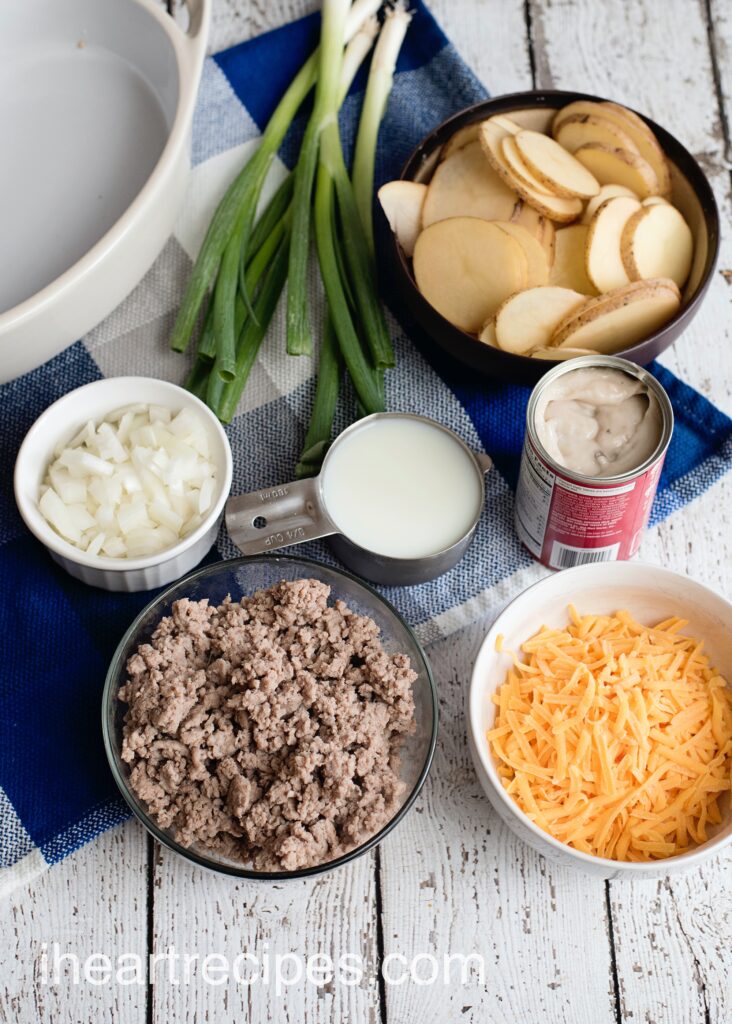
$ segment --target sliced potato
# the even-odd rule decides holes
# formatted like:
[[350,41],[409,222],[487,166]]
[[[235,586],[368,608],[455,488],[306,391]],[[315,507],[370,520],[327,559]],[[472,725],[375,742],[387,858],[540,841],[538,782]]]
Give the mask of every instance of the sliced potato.
[[577,161],[570,153],[550,137],[541,133],[523,129],[515,137],[515,144],[524,162],[539,180],[543,187],[563,197],[590,198],[599,192],[600,185],[591,172]]
[[570,103],[559,109],[554,115],[551,127],[551,134],[556,138],[557,131],[563,122],[571,117],[580,116],[601,116],[601,106],[599,102],[584,100],[578,100]]
[[474,122],[459,129],[448,139],[443,146],[440,155],[440,160],[444,160],[458,150],[478,140],[479,132],[480,122]]
[[657,279],[653,281],[636,282],[607,294],[587,301],[575,314],[568,317],[560,324],[551,340],[552,346],[590,349],[594,352],[607,353],[620,352],[643,340],[670,320],[680,307],[680,294],[673,281]]
[[547,252],[550,269],[553,267],[556,256],[556,230],[552,221],[546,217],[542,217],[541,222],[543,226],[541,240]]
[[415,245],[413,265],[417,285],[428,302],[449,321],[460,329],[477,334],[508,296],[525,288],[528,278],[527,258],[521,245],[505,231],[489,221],[471,217],[455,217],[436,222],[422,231]]
[[552,131],[555,136],[563,123],[572,116],[587,115],[612,121],[618,128],[630,137],[639,153],[653,169],[659,183],[659,194],[669,196],[671,192],[671,180],[669,164],[652,130],[638,115],[623,106],[610,102],[576,101],[559,110],[555,116],[552,126]]
[[554,110],[549,107],[534,107],[521,109],[508,112],[507,116],[520,127],[546,133],[550,131],[551,123],[554,116]]
[[554,247],[555,229],[551,220],[544,216],[523,200],[519,199],[509,221],[525,226],[542,244],[546,251],[550,267],[554,264]]
[[556,249],[555,260],[550,273],[549,281],[551,285],[568,288],[588,296],[593,296],[598,292],[588,277],[585,264],[585,256],[588,231],[588,226],[583,224],[574,224],[556,231]]
[[427,185],[405,180],[396,180],[384,184],[378,191],[378,197],[390,226],[406,255],[412,256],[417,237],[421,230],[422,210],[427,189]]
[[621,250],[624,266],[631,280],[670,278],[681,289],[689,274],[692,261],[694,245],[691,230],[681,214],[674,206],[663,202],[642,206],[625,224],[621,240]]
[[501,124],[502,118],[498,115],[483,122],[480,131],[480,141],[485,155],[491,165],[498,175],[513,189],[516,182],[523,183],[525,176],[529,182],[531,187],[548,195],[553,195],[549,191],[544,189],[527,168],[524,175],[520,177],[513,171],[506,158],[503,149],[504,143],[514,139],[515,135]]
[[554,347],[540,348],[533,350],[528,354],[533,358],[549,360],[565,360],[582,356],[595,354],[591,349],[573,348],[565,346],[560,348]]
[[544,216],[558,222],[571,222],[582,212],[582,205],[579,199],[554,196],[538,188],[530,187],[517,177],[508,164],[503,154],[503,143],[506,138],[514,138],[490,118],[481,125],[480,141],[485,154],[497,174],[527,203]]
[[523,186],[537,191],[544,195],[552,197],[556,194],[546,188],[525,164],[517,147],[515,137],[507,134],[501,141],[500,147],[504,165],[509,173],[509,177],[512,181],[516,178]]
[[582,224],[589,224],[592,218],[601,205],[610,198],[614,198],[618,196],[629,196],[638,199],[638,197],[634,191],[622,185],[612,184],[607,184],[602,186],[598,195],[589,200],[581,219]]
[[485,157],[480,142],[474,142],[460,148],[438,166],[429,184],[422,211],[422,226],[426,227],[436,222],[453,217],[479,217],[488,220],[506,220],[510,218],[518,198],[493,170]]
[[511,116],[503,114],[492,115],[491,120],[498,126],[500,127],[510,134],[515,135],[521,130],[521,126],[514,121]]
[[670,196],[672,187],[670,168],[668,161],[654,133],[644,120],[628,108],[608,101],[600,103],[604,117],[616,117],[621,128],[629,134],[641,155],[653,169],[659,182],[659,195]]
[[499,308],[495,317],[496,338],[500,348],[515,354],[526,354],[537,347],[547,347],[559,323],[576,310],[585,302],[586,297],[569,289],[553,287],[528,288],[508,298]]
[[638,152],[637,148],[631,137],[616,123],[603,117],[584,114],[577,114],[565,118],[559,125],[554,134],[555,140],[569,152],[573,153],[578,149],[589,143],[595,142],[614,148],[618,147]]
[[629,284],[631,279],[626,270],[621,253],[621,237],[626,223],[641,207],[639,200],[626,196],[608,199],[595,214],[589,225],[585,253],[585,267],[589,278],[598,292],[608,292]]
[[655,195],[654,196],[650,196],[642,200],[642,205],[647,206],[661,204],[668,204],[668,200],[661,196]]
[[490,347],[499,348],[496,337],[495,322],[495,318],[490,318],[483,326],[478,337],[479,340]]
[[546,250],[538,238],[525,227],[517,223],[509,221],[495,221],[496,225],[516,239],[523,249],[527,259],[527,288],[533,288],[547,285],[549,281],[549,262]]
[[597,143],[591,143],[575,151],[574,157],[591,171],[600,184],[619,184],[629,188],[641,198],[660,193],[660,187],[658,179],[653,169],[641,155],[619,148],[611,149]]

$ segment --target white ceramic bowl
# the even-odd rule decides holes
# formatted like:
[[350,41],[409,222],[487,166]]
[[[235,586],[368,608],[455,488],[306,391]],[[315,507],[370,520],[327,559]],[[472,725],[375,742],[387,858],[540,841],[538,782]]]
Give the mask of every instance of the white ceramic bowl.
[[[213,413],[196,397],[174,384],[150,378],[120,377],[96,381],[72,391],[50,406],[33,424],[21,445],[16,461],[14,477],[15,498],[21,515],[28,528],[46,547],[54,560],[73,576],[88,584],[112,591],[140,591],[156,588],[174,581],[197,566],[215,542],[232,478],[232,455],[226,434]],[[120,559],[89,555],[62,538],[43,517],[38,508],[39,490],[54,449],[59,442],[72,438],[89,419],[96,422],[115,409],[131,403],[159,404],[177,411],[185,407],[194,409],[205,421],[210,433],[212,461],[217,465],[217,482],[212,508],[198,529],[171,548],[148,557]]]
[[188,0],[190,21],[187,35],[155,0],[29,0],[0,6],[0,137],[13,141],[3,151],[3,212],[0,246],[0,383],[29,371],[74,342],[108,315],[142,278],[170,236],[188,180],[190,130],[205,51],[212,0]]
[[495,638],[502,633],[505,647],[518,652],[522,643],[537,632],[543,624],[554,627],[567,625],[567,605],[573,602],[581,614],[608,614],[626,608],[642,623],[651,624],[676,614],[690,621],[684,632],[705,640],[705,650],[724,677],[732,681],[732,604],[715,592],[685,576],[658,566],[630,561],[581,566],[554,574],[524,591],[497,617],[478,653],[471,680],[467,712],[470,751],[479,780],[489,800],[506,825],[525,842],[556,863],[607,878],[657,878],[695,866],[732,842],[732,816],[727,795],[720,802],[725,819],[710,840],[687,854],[647,863],[629,863],[596,857],[577,851],[549,836],[526,817],[502,785],[484,734],[494,725],[496,707],[489,697],[502,683],[512,662],[509,655],[495,652]]

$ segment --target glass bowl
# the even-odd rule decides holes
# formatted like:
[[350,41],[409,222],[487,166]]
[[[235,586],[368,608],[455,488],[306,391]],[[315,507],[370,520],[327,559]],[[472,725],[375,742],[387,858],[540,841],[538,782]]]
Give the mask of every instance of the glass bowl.
[[[244,879],[272,881],[302,878],[328,871],[351,861],[377,845],[402,819],[414,802],[426,779],[434,754],[437,732],[438,709],[435,685],[426,655],[409,627],[390,604],[369,586],[350,574],[308,559],[282,556],[262,556],[219,562],[191,573],[158,595],[136,618],[120,642],[107,673],[102,700],[102,726],[106,753],[115,780],[124,798],[134,814],[158,841],[187,860],[205,868]],[[417,677],[413,685],[416,728],[413,734],[405,738],[401,751],[401,777],[405,784],[404,796],[396,813],[379,831],[353,850],[335,859],[304,869],[292,871],[260,871],[196,844],[185,848],[175,840],[171,830],[160,828],[128,785],[129,768],[121,759],[122,724],[126,707],[116,697],[125,680],[127,660],[140,644],[148,641],[154,629],[176,600],[186,597],[192,600],[208,598],[212,604],[218,604],[229,594],[236,600],[282,581],[312,577],[331,587],[330,601],[341,598],[354,612],[371,617],[380,628],[382,645],[388,653],[407,653]]]

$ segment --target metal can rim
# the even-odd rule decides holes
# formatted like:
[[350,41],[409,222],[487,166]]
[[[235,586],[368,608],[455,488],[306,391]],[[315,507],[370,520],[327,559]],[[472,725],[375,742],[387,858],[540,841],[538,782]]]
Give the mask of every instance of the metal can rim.
[[[617,356],[599,354],[575,357],[552,368],[537,382],[529,398],[526,415],[526,433],[535,449],[548,466],[560,476],[592,486],[601,487],[635,479],[656,464],[666,453],[672,436],[674,424],[674,414],[669,396],[658,380],[645,368]],[[538,401],[544,389],[560,376],[584,367],[601,367],[620,370],[639,380],[651,390],[658,401],[662,419],[662,429],[658,444],[650,456],[636,467],[621,474],[599,477],[575,472],[559,463],[548,453],[538,437],[535,425],[535,414]]]

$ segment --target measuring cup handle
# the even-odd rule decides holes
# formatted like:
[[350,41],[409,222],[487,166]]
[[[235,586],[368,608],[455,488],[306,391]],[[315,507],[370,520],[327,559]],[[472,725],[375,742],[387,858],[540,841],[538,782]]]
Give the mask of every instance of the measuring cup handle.
[[227,529],[235,545],[246,555],[254,555],[330,535],[337,532],[321,503],[317,477],[233,497],[228,500],[225,513]]

